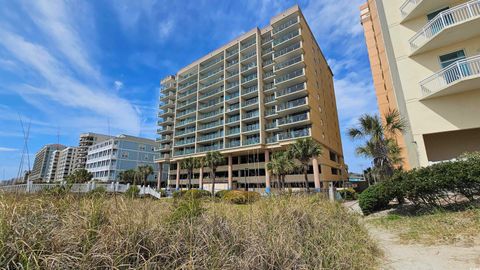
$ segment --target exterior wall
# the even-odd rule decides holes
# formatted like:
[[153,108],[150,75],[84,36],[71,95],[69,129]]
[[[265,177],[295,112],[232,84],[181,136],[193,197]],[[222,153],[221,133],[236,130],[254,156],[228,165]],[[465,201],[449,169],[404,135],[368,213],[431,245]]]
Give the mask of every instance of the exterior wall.
[[75,147],[68,147],[63,150],[60,151],[58,158],[58,163],[55,175],[54,181],[64,181],[68,175],[72,173],[73,171],[73,163],[77,148]]
[[149,176],[148,181],[153,182],[155,181],[158,173],[158,166],[154,163],[155,155],[154,149],[156,145],[155,141],[136,137],[121,135],[120,136],[98,143],[89,147],[86,165],[86,169],[93,174],[94,178],[95,179],[106,182],[111,181],[116,181],[118,177],[119,172],[131,169],[135,169],[139,166],[144,165],[150,165],[154,170],[154,174]]
[[[409,156],[417,155],[419,162],[415,165],[426,166],[433,162],[427,155],[427,146],[424,140],[425,134],[431,134],[480,128],[480,119],[476,116],[480,115],[480,87],[470,87],[468,91],[452,93],[439,97],[426,98],[422,91],[421,82],[438,72],[442,69],[438,56],[463,49],[467,57],[475,56],[480,54],[480,34],[478,30],[478,19],[463,23],[456,24],[451,30],[457,33],[448,35],[443,39],[448,41],[440,44],[438,39],[434,39],[429,43],[432,49],[416,53],[410,46],[409,40],[428,23],[426,13],[448,6],[452,8],[468,1],[443,1],[437,2],[429,0],[419,1],[421,5],[431,4],[431,8],[422,13],[404,21],[400,9],[405,0],[377,0],[376,3],[383,34],[387,55],[393,77],[393,82],[397,98],[397,104],[400,108],[404,107],[409,117],[410,135],[416,146],[409,149]],[[443,157],[455,158],[455,152]],[[445,152],[449,149],[447,145],[443,145]],[[462,141],[456,141],[455,144],[462,144]],[[398,98],[400,93],[402,99]],[[480,137],[477,142],[480,143]]]
[[[312,137],[321,144],[324,150],[319,160],[322,181],[337,181],[346,177],[346,173],[333,174],[331,168],[344,172],[343,154],[333,84],[333,75],[298,6],[294,7],[272,18],[270,25],[262,29],[255,28],[180,70],[176,76],[169,76],[162,81],[159,127],[158,133],[162,136],[156,141],[161,144],[157,149],[161,156],[156,161],[163,164],[175,164],[185,158],[203,156],[208,151],[217,150],[226,157],[277,151],[284,149],[298,138],[305,137]],[[250,183],[260,182],[265,184],[266,174],[242,179]],[[169,173],[170,184],[175,185],[177,171],[173,165]],[[264,170],[265,163],[239,164],[233,166],[235,171],[236,166],[246,167],[259,166]],[[214,104],[218,97],[220,102],[214,106],[215,110],[205,109],[210,103]],[[233,182],[240,186],[242,180],[234,173]],[[220,135],[210,139],[204,136],[211,131]],[[218,126],[212,125],[205,129],[205,124],[216,121],[222,121]],[[220,167],[218,172],[223,175],[229,167]],[[258,110],[258,116],[248,117],[253,110]],[[249,130],[252,123],[258,123],[258,127]],[[234,119],[237,112],[240,118],[237,123]],[[240,129],[237,135],[235,130],[237,125]],[[238,110],[231,105],[239,104]],[[331,151],[335,159],[330,160]],[[212,115],[203,113],[211,111]]]
[[[397,105],[397,101],[390,72],[390,67],[387,58],[382,32],[375,1],[374,0],[370,0],[360,8],[361,12],[361,22],[364,29],[365,38],[370,61],[370,63],[378,106],[382,119],[384,119],[385,114],[394,110],[400,111]],[[399,146],[403,149],[402,154],[404,168],[407,169],[411,168],[404,135],[402,134],[397,134],[396,139]]]

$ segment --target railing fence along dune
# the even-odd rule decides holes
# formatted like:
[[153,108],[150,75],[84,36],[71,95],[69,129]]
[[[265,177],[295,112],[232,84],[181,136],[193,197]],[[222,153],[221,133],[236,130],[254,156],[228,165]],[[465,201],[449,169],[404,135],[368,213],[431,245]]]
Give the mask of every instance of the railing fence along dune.
[[455,62],[426,79],[420,82],[421,87],[423,96],[429,95],[439,91],[443,89],[449,85],[454,83],[460,80],[475,76],[477,77],[480,76],[480,55],[478,55]]
[[[42,183],[36,184],[30,181],[24,184],[0,186],[0,192],[13,193],[35,193],[43,191],[57,187],[66,185],[66,182],[52,183]],[[130,188],[130,184],[121,184],[117,182],[105,183],[88,182],[83,184],[72,184],[70,192],[79,193],[86,193],[96,189],[100,187],[104,188],[107,192],[111,193],[115,192],[124,193]],[[156,198],[161,198],[161,194],[157,191],[149,186],[145,186],[141,185],[143,186],[139,186],[139,195],[150,195]]]

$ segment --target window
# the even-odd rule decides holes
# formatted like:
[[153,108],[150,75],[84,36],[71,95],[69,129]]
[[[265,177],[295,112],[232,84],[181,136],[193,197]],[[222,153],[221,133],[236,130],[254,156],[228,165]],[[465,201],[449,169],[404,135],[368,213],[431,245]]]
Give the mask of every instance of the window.
[[455,62],[460,60],[465,59],[465,53],[463,50],[459,50],[459,51],[454,52],[443,55],[439,57],[442,69],[450,65]]
[[146,149],[146,146],[144,145],[139,145],[139,149],[143,151],[147,150]]
[[122,158],[128,158],[128,152],[122,152],[122,156],[121,154]]

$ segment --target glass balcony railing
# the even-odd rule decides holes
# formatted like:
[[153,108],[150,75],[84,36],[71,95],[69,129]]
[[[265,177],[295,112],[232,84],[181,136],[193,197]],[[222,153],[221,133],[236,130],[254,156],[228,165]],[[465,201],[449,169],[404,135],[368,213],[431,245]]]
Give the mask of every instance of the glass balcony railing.
[[221,87],[211,90],[205,93],[202,93],[199,98],[201,99],[214,95],[223,91],[224,89],[224,88],[222,85]]
[[273,51],[273,49],[274,48],[270,47],[268,48],[267,48],[263,50],[262,51],[262,55],[265,55]]
[[205,119],[211,117],[222,115],[224,110],[223,111],[223,107],[219,109],[208,113],[203,114],[199,114],[199,120]]
[[275,87],[274,83],[268,83],[270,84],[265,84],[264,87],[264,91],[267,91],[273,89]]
[[185,129],[175,132],[176,137],[177,136],[180,136],[186,134],[192,133],[195,132],[196,129],[194,127],[192,128]]
[[275,84],[278,84],[291,79],[304,75],[304,71],[303,69],[299,69],[299,70],[294,71],[290,73],[283,75],[279,77],[275,78]]
[[233,50],[235,51],[228,52],[227,51],[226,56],[229,57],[233,55],[238,54],[239,50],[237,49]]
[[277,111],[281,111],[293,108],[307,104],[306,103],[306,97],[294,100],[281,104],[278,106],[277,107]]
[[241,72],[244,72],[248,70],[256,67],[257,65],[256,61],[252,62],[251,62],[243,66],[241,70],[243,71]]
[[175,155],[178,156],[191,154],[195,153],[195,148],[186,148],[188,149],[180,150],[175,151]]
[[227,77],[225,78],[230,79],[238,75],[240,73],[237,71],[231,73],[227,73]]
[[188,109],[177,113],[176,117],[178,118],[191,113],[196,112],[196,109],[192,108],[190,109]]
[[243,127],[243,132],[247,132],[259,130],[260,126],[259,127],[259,123],[257,123],[253,124],[247,125]]
[[210,128],[217,127],[223,125],[223,120],[217,120],[219,121],[215,121],[208,123],[199,125],[198,130],[202,130]]
[[256,55],[256,51],[251,51],[253,52],[248,53],[244,55],[243,54],[242,61],[243,61],[250,58],[251,57],[255,56]]
[[239,82],[231,82],[233,83],[228,83],[227,86],[227,90],[228,90],[235,87],[239,85]]
[[256,97],[254,98],[249,99],[245,101],[244,101],[242,106],[244,107],[255,104],[258,104],[258,98]]
[[246,77],[243,77],[242,79],[242,83],[244,83],[252,81],[256,79],[257,79],[257,73],[254,73]]
[[263,66],[265,67],[273,63],[273,60],[271,59],[269,59],[263,62]]
[[272,30],[272,34],[274,34],[278,33],[292,25],[299,22],[298,17],[296,17],[289,20],[284,23],[283,23],[277,27],[276,27]]
[[267,143],[273,143],[277,142],[277,136],[272,136],[267,138]]
[[203,141],[216,139],[222,137],[223,137],[223,131],[219,132],[211,133],[205,135],[199,136],[199,141]]
[[235,103],[237,104],[230,105],[227,110],[227,112],[229,112],[234,111],[239,109],[240,105],[239,103]]
[[273,129],[277,127],[277,123],[275,120],[274,122],[270,122],[265,124],[265,128],[268,129]]
[[225,67],[221,66],[220,67],[210,71],[203,75],[201,75],[201,80],[206,79],[219,73],[223,71]]
[[281,119],[278,119],[278,125],[283,125],[298,122],[306,120],[308,120],[308,115],[305,111],[305,113],[289,116]]
[[276,70],[280,70],[281,69],[292,65],[302,61],[302,56],[300,55],[296,57],[283,62],[276,65],[275,68]]
[[192,123],[196,121],[195,117],[191,117],[193,118],[188,118],[178,122],[177,125],[178,126],[182,126],[187,124]]
[[258,86],[254,85],[256,86],[252,86],[244,89],[243,88],[242,95],[246,95],[251,93],[259,91],[258,90]]
[[206,69],[220,62],[224,59],[222,55],[221,57],[219,57],[207,63],[203,64],[202,69]]
[[280,50],[275,52],[274,55],[275,58],[277,58],[290,52],[300,48],[301,46],[301,42],[297,42],[299,43],[294,44]]
[[258,110],[254,110],[256,111],[251,111],[246,113],[243,115],[243,119],[247,119],[255,117],[258,117],[259,115],[259,114]]
[[284,89],[277,92],[277,97],[280,97],[286,95],[306,89],[305,88],[305,83],[299,83],[301,84],[297,84]]
[[191,137],[193,138],[189,138],[177,141],[176,143],[175,141],[175,146],[181,146],[183,145],[195,143],[195,137]]
[[241,143],[240,144],[240,140],[231,140],[233,141],[227,142],[226,147],[228,148],[239,147]]
[[276,110],[273,108],[271,109],[267,109],[265,112],[265,116],[269,116],[274,115],[276,114]]
[[202,104],[200,104],[199,109],[203,109],[215,106],[220,104],[223,103],[223,97],[220,98],[211,100],[209,102]]
[[181,102],[177,104],[177,109],[181,109],[188,106],[196,103],[196,98],[195,98],[188,100],[184,102]]
[[296,30],[291,32],[290,32],[277,39],[274,40],[273,43],[274,46],[281,44],[298,36],[299,36],[300,32],[300,30]]
[[223,148],[223,143],[219,143],[221,144],[216,144],[208,146],[200,146],[198,147],[198,151],[196,152],[207,152],[212,151],[219,150]]
[[244,145],[249,145],[256,144],[260,143],[260,137],[256,136],[258,137],[252,137],[248,138],[244,141]]
[[265,99],[265,103],[267,103],[275,101],[275,95],[269,95],[271,96],[266,96]]
[[232,123],[237,122],[240,120],[240,115],[238,114],[236,115],[235,115],[231,117],[227,118],[226,122],[228,123]]
[[238,65],[239,61],[240,60],[235,59],[233,60],[232,60],[228,62],[227,63],[227,68],[232,66],[234,65]]
[[235,93],[227,95],[226,96],[226,100],[230,100],[235,98],[238,97],[239,97],[239,92],[235,92]]
[[181,93],[178,94],[178,98],[182,98],[198,91],[196,90],[198,89],[194,88],[185,92]]
[[197,80],[192,80],[194,81],[191,81],[187,83],[179,85],[179,91],[180,91],[192,85],[197,83]]
[[253,40],[248,42],[242,45],[241,44],[241,49],[243,50],[247,48],[251,47],[251,46],[256,44],[256,40],[255,39]]
[[272,71],[268,72],[267,71],[264,75],[264,79],[266,79],[270,77],[274,76],[274,72]]
[[222,74],[222,76],[216,79],[212,80],[209,81],[202,86],[201,89],[205,89],[215,84],[224,80],[224,76]]
[[278,134],[278,139],[280,140],[284,140],[302,137],[310,136],[310,132],[309,128],[303,128],[305,129],[293,130],[289,131]]
[[229,129],[226,133],[226,135],[232,135],[239,134],[240,132],[240,127],[236,127],[238,128],[233,128]]

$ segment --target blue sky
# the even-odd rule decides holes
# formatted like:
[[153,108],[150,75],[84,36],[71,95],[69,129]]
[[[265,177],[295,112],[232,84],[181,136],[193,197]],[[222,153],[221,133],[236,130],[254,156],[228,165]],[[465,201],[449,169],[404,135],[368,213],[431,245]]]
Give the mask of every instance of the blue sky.
[[354,155],[355,146],[345,135],[346,129],[354,124],[359,115],[366,113],[376,113],[377,109],[363,34],[359,19],[359,7],[364,0],[259,1],[207,0],[188,1],[180,0],[113,0],[85,1],[81,0],[59,1],[54,0],[16,1],[0,0],[0,122],[0,178],[16,176],[24,144],[22,129],[19,119],[31,123],[29,149],[34,154],[43,144],[59,142],[66,145],[77,145],[79,133],[88,131],[115,134],[123,133],[155,138],[159,80],[254,27],[267,25],[271,17],[297,3],[301,7],[335,75],[336,94],[345,158],[352,172],[367,167],[369,162]]

